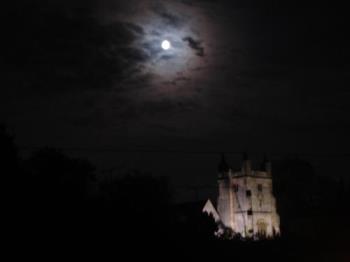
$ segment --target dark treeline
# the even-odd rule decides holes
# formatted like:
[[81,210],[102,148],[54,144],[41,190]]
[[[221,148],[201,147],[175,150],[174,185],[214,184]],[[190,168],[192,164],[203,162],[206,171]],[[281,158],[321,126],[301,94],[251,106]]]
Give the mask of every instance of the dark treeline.
[[325,235],[336,237],[345,236],[344,231],[348,231],[348,227],[345,222],[348,219],[350,212],[348,201],[350,198],[350,190],[349,185],[343,178],[345,174],[329,174],[329,176],[320,176],[315,173],[311,164],[304,160],[297,158],[287,158],[275,164],[273,173],[274,183],[274,192],[277,199],[277,208],[281,218],[281,228],[284,233],[290,236],[294,235],[299,237],[317,239],[321,238]]
[[35,152],[28,159],[19,159],[17,150],[12,137],[6,131],[5,127],[1,127],[0,131],[1,147],[1,175],[5,179],[3,185],[8,211],[9,221],[14,222],[15,229],[21,232],[50,235],[57,235],[83,237],[111,237],[115,239],[131,239],[136,237],[142,239],[214,239],[213,233],[216,229],[216,225],[211,217],[202,215],[199,205],[197,210],[190,210],[194,217],[187,215],[182,206],[172,205],[171,192],[166,178],[156,177],[137,171],[124,171],[112,176],[108,176],[102,181],[97,180],[95,168],[89,161],[77,158],[71,158],[60,151],[52,148],[44,148]]
[[[10,229],[21,234],[40,234],[50,237],[59,235],[68,239],[72,237],[102,239],[135,239],[144,241],[153,240],[179,240],[183,242],[194,240],[215,240],[214,233],[218,229],[212,218],[201,213],[204,202],[176,204],[172,200],[172,192],[167,179],[144,174],[138,171],[122,172],[116,176],[108,176],[102,181],[97,180],[95,168],[89,161],[70,157],[55,149],[47,148],[39,150],[26,159],[20,159],[12,137],[2,125],[0,129],[0,147],[2,187],[5,196],[6,218]],[[241,254],[246,247],[252,247],[270,256],[274,254],[278,257],[287,253],[291,259],[297,256],[312,257],[320,247],[324,247],[323,251],[340,250],[346,239],[348,229],[349,209],[347,201],[349,197],[349,186],[342,180],[316,176],[308,163],[299,159],[288,159],[275,165],[274,187],[281,219],[282,237],[276,240],[268,240],[257,243],[253,241],[242,241],[237,238],[224,244],[219,241],[221,248],[228,245],[231,250],[236,250],[236,255]],[[250,256],[255,256],[254,251]]]

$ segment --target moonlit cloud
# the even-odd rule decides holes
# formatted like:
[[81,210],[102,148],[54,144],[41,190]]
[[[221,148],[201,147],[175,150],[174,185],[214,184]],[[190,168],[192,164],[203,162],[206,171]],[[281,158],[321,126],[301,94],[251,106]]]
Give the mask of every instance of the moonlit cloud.
[[[194,17],[198,10],[190,9],[183,4],[175,1],[146,1],[148,5],[144,3],[144,10],[135,11],[134,15],[129,22],[142,27],[144,34],[136,39],[133,45],[136,48],[141,48],[143,52],[148,55],[148,60],[143,64],[145,73],[151,74],[168,81],[175,79],[179,73],[190,74],[191,69],[197,67],[203,62],[196,58],[197,53],[203,53],[203,46],[200,51],[194,48],[193,41],[191,43],[183,39],[189,39],[200,38],[200,34],[194,32],[201,32],[201,26]],[[161,48],[160,44],[165,39],[169,40],[172,44],[172,48],[166,51]],[[118,12],[114,15],[118,18]]]
[[[297,15],[290,15],[277,5],[272,7],[258,1],[152,0],[89,0],[89,6],[83,0],[31,2],[19,0],[5,3],[18,12],[9,13],[6,18],[14,27],[4,32],[4,42],[7,46],[3,61],[7,70],[1,90],[2,114],[13,123],[19,123],[19,130],[24,130],[32,116],[33,132],[25,134],[33,141],[45,138],[55,141],[55,130],[61,127],[60,138],[73,137],[71,127],[79,126],[76,136],[83,140],[88,138],[87,128],[94,134],[109,134],[110,139],[102,139],[106,143],[113,143],[113,136],[143,137],[163,135],[168,136],[206,138],[224,138],[236,145],[241,135],[251,136],[250,144],[266,141],[265,137],[273,138],[277,133],[280,137],[289,137],[291,128],[302,130],[305,125],[325,127],[330,122],[347,124],[343,113],[349,106],[338,98],[348,97],[346,66],[349,43],[344,38],[345,27],[339,27],[342,16],[336,21],[324,19],[331,10],[313,13],[313,19],[308,19],[309,11],[302,8],[293,9]],[[171,42],[172,48],[164,51],[160,45],[165,38]],[[304,141],[316,137],[310,130],[305,136]],[[24,13],[18,6],[34,5]],[[341,101],[336,109],[329,101]],[[319,85],[329,92],[320,92]],[[260,132],[252,132],[258,127]],[[332,28],[338,28],[337,34]]]

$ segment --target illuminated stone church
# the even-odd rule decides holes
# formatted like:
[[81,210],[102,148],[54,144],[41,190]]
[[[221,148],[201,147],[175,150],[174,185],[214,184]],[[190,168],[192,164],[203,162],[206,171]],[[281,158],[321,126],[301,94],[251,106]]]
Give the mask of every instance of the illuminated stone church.
[[207,201],[202,211],[213,215],[214,218],[220,226],[217,234],[222,233],[225,227],[231,229],[235,234],[239,233],[243,238],[251,237],[255,238],[264,237],[274,237],[280,234],[280,225],[279,216],[276,209],[276,201],[273,192],[271,165],[270,161],[264,161],[262,170],[253,170],[250,160],[245,156],[241,169],[237,171],[232,170],[227,163],[223,155],[218,170],[218,195],[216,209],[210,200]]

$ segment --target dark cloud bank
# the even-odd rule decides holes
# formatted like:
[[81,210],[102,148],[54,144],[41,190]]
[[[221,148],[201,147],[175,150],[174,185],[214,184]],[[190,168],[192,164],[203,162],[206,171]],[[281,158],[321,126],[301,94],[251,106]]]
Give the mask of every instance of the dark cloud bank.
[[[130,47],[137,34],[142,34],[142,28],[132,24],[117,22],[107,25],[100,25],[94,15],[92,2],[90,7],[83,4],[84,8],[78,5],[82,3],[72,1],[55,3],[55,1],[49,1],[45,3],[31,1],[31,4],[25,4],[19,1],[15,2],[6,9],[9,25],[6,40],[7,46],[5,54],[5,60],[11,77],[23,79],[23,88],[28,89],[32,92],[57,92],[69,91],[79,88],[85,89],[92,88],[98,88],[102,89],[108,87],[117,81],[124,79],[127,72],[137,73],[137,63],[146,59],[146,55],[141,50]],[[11,81],[6,84],[11,86]]]

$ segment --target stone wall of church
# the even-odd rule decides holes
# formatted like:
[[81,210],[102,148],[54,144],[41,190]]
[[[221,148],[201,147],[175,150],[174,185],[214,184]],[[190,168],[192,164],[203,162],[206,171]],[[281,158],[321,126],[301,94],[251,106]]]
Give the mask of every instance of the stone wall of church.
[[231,204],[232,204],[232,200],[229,181],[226,179],[221,179],[219,180],[218,181],[218,191],[219,191],[217,203],[217,210],[220,216],[221,222],[227,227],[233,228],[232,220],[233,222]]
[[276,201],[273,195],[273,189],[271,172],[250,170],[249,163],[244,165],[241,171],[233,173],[229,171],[225,179],[219,179],[219,193],[217,209],[223,224],[245,237],[250,237],[259,235],[263,235],[271,237],[280,233],[279,218],[276,209]]

